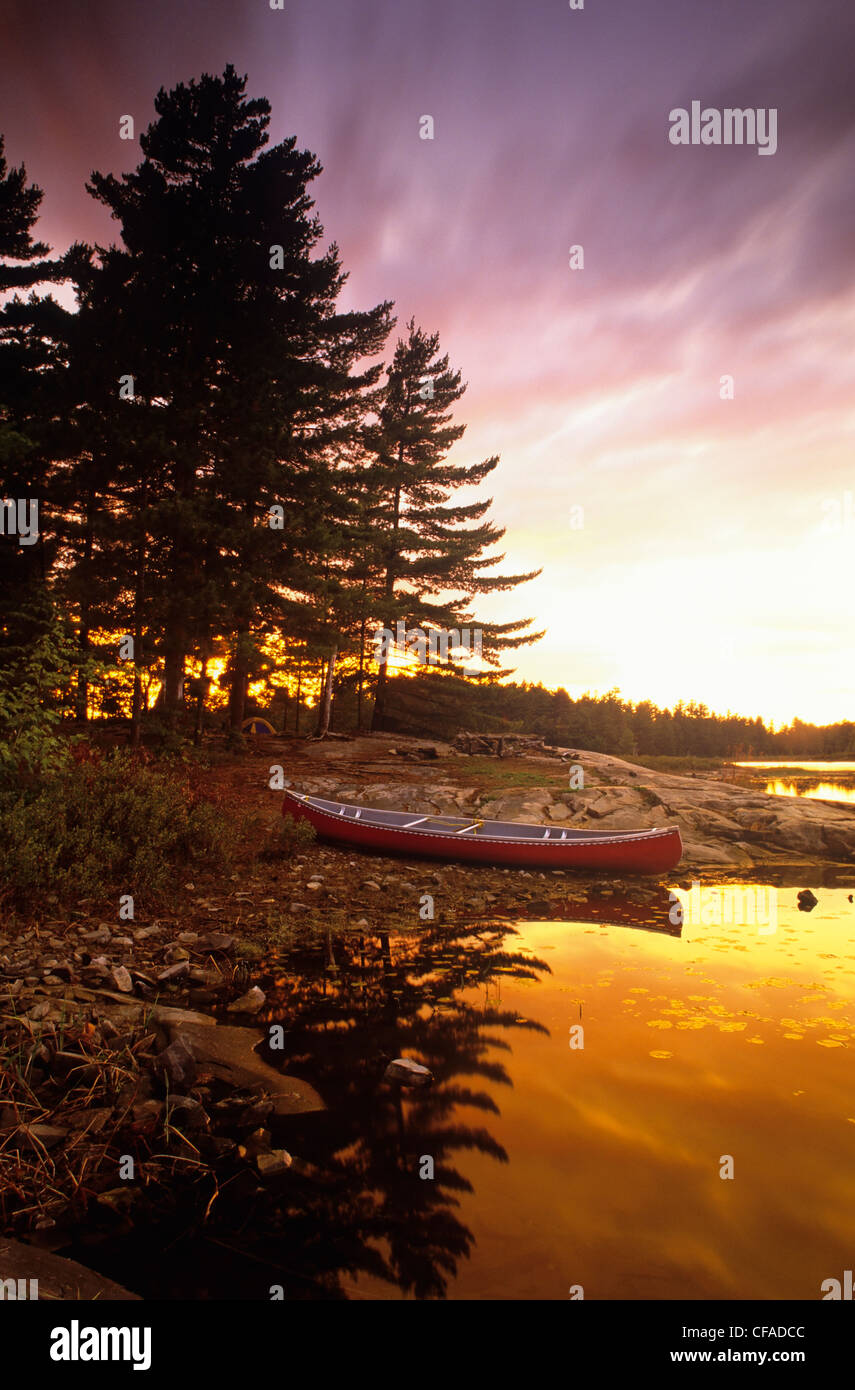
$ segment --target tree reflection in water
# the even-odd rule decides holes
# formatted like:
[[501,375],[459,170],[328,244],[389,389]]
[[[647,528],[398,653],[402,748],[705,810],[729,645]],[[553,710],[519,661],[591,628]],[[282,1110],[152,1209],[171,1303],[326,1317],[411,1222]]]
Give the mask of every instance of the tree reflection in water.
[[[512,1083],[501,1055],[511,1056],[514,1029],[549,1036],[546,1027],[501,1007],[502,979],[536,981],[551,970],[546,962],[514,947],[517,930],[503,921],[458,926],[426,924],[411,934],[358,935],[344,930],[270,958],[270,974],[259,977],[268,999],[258,1024],[283,1026],[285,1049],[265,1052],[271,1064],[316,1086],[328,1110],[267,1121],[276,1144],[295,1155],[294,1165],[281,1176],[263,1183],[245,1161],[213,1175],[204,1163],[117,1242],[99,1243],[97,1257],[87,1257],[86,1248],[67,1250],[149,1298],[269,1299],[279,1285],[288,1301],[374,1296],[353,1280],[378,1280],[416,1298],[442,1298],[474,1245],[473,1233],[457,1216],[461,1196],[474,1190],[457,1165],[462,1154],[472,1150],[506,1164],[510,1158],[483,1120],[499,1113],[495,1092]],[[617,898],[572,903],[562,920],[624,925],[680,935],[668,918],[670,896],[659,888],[641,905]],[[435,1077],[432,1086],[404,1091],[382,1079],[388,1061],[403,1055],[424,1063]],[[260,1124],[257,1117],[233,1131],[239,1140]],[[423,1155],[433,1159],[434,1177],[420,1177]]]
[[[460,1260],[470,1253],[473,1237],[455,1213],[459,1193],[473,1190],[454,1163],[458,1152],[473,1149],[506,1163],[509,1157],[484,1126],[467,1125],[460,1119],[463,1109],[499,1113],[491,1094],[477,1082],[510,1085],[508,1072],[494,1054],[510,1051],[509,1029],[547,1030],[488,1001],[487,990],[504,976],[533,980],[550,969],[544,961],[503,949],[514,928],[490,925],[478,928],[426,927],[409,937],[338,937],[330,961],[330,948],[288,958],[288,971],[269,988],[269,1021],[284,1025],[287,1071],[310,1080],[325,1098],[328,1112],[288,1120],[287,1143],[320,1168],[317,1175],[281,1183],[276,1204],[252,1239],[254,1256],[264,1254],[274,1266],[285,1239],[290,1257],[281,1261],[299,1272],[301,1286],[312,1274],[322,1286],[313,1296],[333,1296],[337,1277],[370,1273],[419,1298],[443,1296]],[[387,1061],[399,1056],[412,1057],[431,1068],[433,1085],[405,1092],[382,1079]],[[420,1177],[420,1159],[427,1154],[434,1160],[434,1178]],[[485,991],[477,1003],[460,996],[480,985]],[[282,1271],[286,1297],[301,1296]]]

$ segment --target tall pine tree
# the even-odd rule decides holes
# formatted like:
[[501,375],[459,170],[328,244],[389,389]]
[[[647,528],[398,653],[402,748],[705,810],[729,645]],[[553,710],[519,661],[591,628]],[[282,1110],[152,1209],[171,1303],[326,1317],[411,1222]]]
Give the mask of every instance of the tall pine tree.
[[[537,576],[540,570],[511,576],[487,573],[503,560],[503,554],[484,553],[504,536],[504,529],[484,519],[493,499],[456,504],[451,499],[456,489],[480,485],[497,467],[498,455],[473,465],[451,464],[446,456],[465,431],[465,426],[451,423],[451,409],[467,390],[458,371],[450,370],[448,354],[440,355],[438,334],[427,334],[411,319],[406,338],[399,340],[388,373],[378,423],[368,436],[375,459],[375,485],[384,502],[375,547],[385,628],[393,630],[398,621],[430,631],[478,627],[482,634],[482,654],[487,664],[496,665],[500,651],[537,641],[543,633],[530,633],[531,618],[498,625],[477,619],[468,607],[478,595],[509,590]],[[382,729],[386,715],[388,666],[381,663],[376,682],[372,730]]]
[[[118,508],[128,518],[126,612],[145,615],[145,643],[163,659],[163,706],[168,717],[180,708],[186,656],[208,649],[215,631],[233,635],[231,722],[241,723],[253,627],[274,617],[283,592],[302,582],[311,591],[318,578],[303,561],[314,527],[308,508],[324,506],[315,483],[326,474],[321,461],[345,446],[359,428],[365,398],[382,370],[363,362],[380,351],[391,326],[388,303],[366,312],[336,313],[336,302],[344,281],[335,244],[315,255],[323,233],[307,189],[322,170],[312,153],[297,150],[294,136],[267,150],[270,103],[245,97],[246,81],[229,65],[221,77],[208,76],[157,94],[157,120],[140,139],[145,161],[120,179],[95,172],[89,188],[121,224],[123,245],[103,250],[82,291],[85,335],[103,343],[94,394],[111,423],[115,478],[99,506],[108,517]],[[94,469],[91,456],[77,468],[81,496]]]

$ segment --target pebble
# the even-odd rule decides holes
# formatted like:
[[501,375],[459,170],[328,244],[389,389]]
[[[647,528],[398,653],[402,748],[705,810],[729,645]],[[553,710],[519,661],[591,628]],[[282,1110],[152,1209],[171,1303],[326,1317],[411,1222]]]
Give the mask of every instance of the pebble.
[[263,991],[257,986],[253,986],[249,991],[235,1000],[227,1006],[227,1011],[234,1012],[254,1013],[259,1011],[266,1002],[266,997]]
[[263,1177],[271,1177],[286,1171],[292,1164],[292,1156],[286,1150],[271,1150],[273,1151],[258,1153],[256,1163],[259,1173]]
[[96,944],[108,944],[111,940],[111,931],[105,926],[101,926],[94,931],[82,933],[83,939]]
[[162,983],[174,980],[188,974],[190,969],[188,960],[180,960],[166,967],[158,973],[157,978],[158,982]]
[[156,1063],[158,1070],[161,1070],[173,1086],[192,1086],[197,1073],[197,1064],[193,1050],[189,1042],[180,1033],[159,1055]]
[[429,1069],[411,1059],[399,1058],[389,1063],[384,1074],[384,1079],[390,1081],[396,1081],[404,1085],[419,1086],[430,1083],[434,1078]]
[[132,993],[133,987],[133,983],[129,972],[124,966],[120,966],[113,969],[111,977],[114,985],[117,990],[123,993]]
[[223,933],[213,932],[204,937],[200,944],[208,950],[226,952],[232,949],[234,945],[234,937]]

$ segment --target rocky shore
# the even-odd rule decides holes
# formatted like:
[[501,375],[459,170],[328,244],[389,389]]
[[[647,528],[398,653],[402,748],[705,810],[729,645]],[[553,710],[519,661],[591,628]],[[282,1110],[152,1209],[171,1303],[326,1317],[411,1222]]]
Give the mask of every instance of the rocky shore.
[[[209,1168],[236,1198],[277,1183],[315,1180],[286,1148],[290,1119],[325,1104],[287,1056],[271,1047],[271,1028],[283,1015],[268,995],[294,947],[324,954],[323,969],[335,976],[337,940],[342,932],[368,943],[433,925],[477,930],[526,918],[615,922],[667,931],[669,891],[673,886],[752,879],[791,886],[855,883],[855,808],[805,799],[777,798],[716,778],[649,771],[624,760],[583,750],[495,759],[469,757],[443,744],[384,737],[321,742],[261,738],[244,756],[214,761],[211,788],[238,813],[258,813],[256,840],[237,874],[180,876],[168,905],[137,903],[133,921],[116,921],[107,905],[81,902],[0,927],[0,1233],[38,1240],[46,1249],[61,1250],[78,1224],[120,1233],[192,1173]],[[684,837],[685,860],[668,878],[612,879],[563,871],[544,873],[366,856],[310,841],[288,840],[280,791],[270,790],[271,769],[281,769],[284,781],[303,791],[368,805],[617,830],[677,823]],[[133,1155],[141,1181],[119,1181],[118,1165]],[[377,1054],[377,1084],[382,1086],[390,1058]]]

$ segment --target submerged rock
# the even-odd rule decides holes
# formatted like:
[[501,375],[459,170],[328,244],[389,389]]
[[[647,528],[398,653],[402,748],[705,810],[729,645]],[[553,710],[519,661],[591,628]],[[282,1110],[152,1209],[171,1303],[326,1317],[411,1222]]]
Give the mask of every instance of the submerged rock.
[[388,1081],[396,1081],[403,1085],[418,1086],[429,1084],[434,1078],[429,1069],[411,1059],[399,1058],[389,1063],[384,1074],[384,1079]]
[[810,889],[805,889],[798,892],[797,899],[800,911],[810,911],[817,905],[819,901]]

